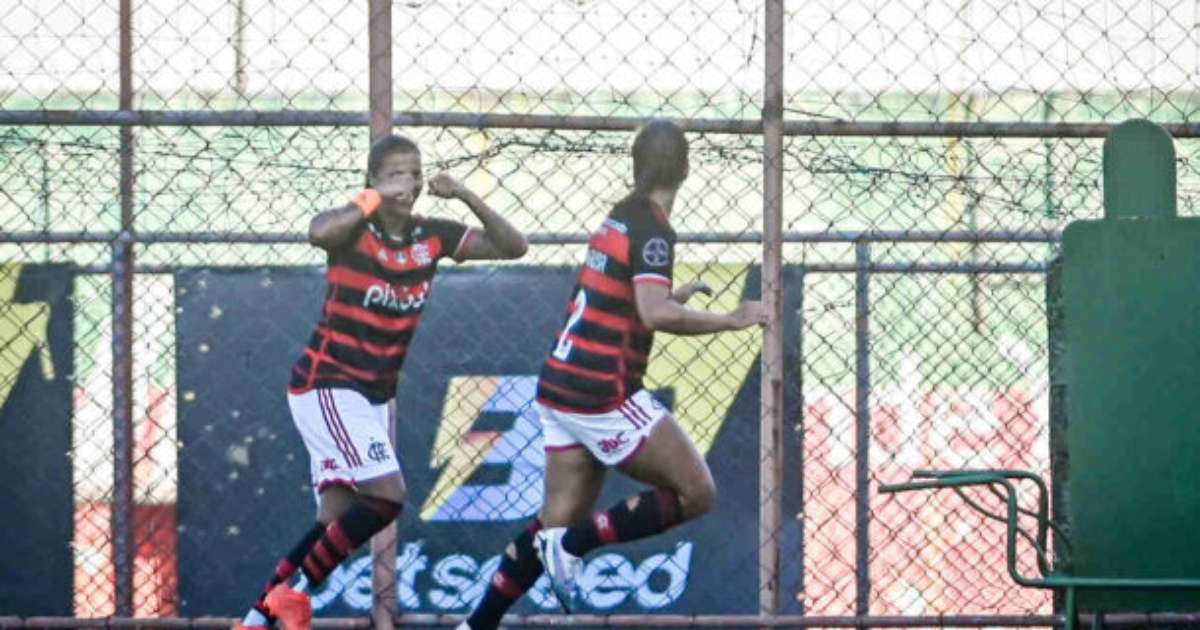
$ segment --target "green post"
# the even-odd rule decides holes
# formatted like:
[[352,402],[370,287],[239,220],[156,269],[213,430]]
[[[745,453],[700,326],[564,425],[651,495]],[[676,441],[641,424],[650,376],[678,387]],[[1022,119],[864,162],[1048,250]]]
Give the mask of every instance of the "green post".
[[[1081,578],[1183,579],[1200,577],[1200,529],[1195,525],[1200,509],[1200,338],[1200,219],[1176,217],[1174,152],[1169,134],[1146,120],[1119,124],[1104,144],[1105,220],[1073,222],[1064,233],[1063,316],[1065,343],[1070,493],[1068,499],[1072,540],[1071,576]],[[1200,597],[1194,591],[1109,591],[1086,589],[1077,595],[1079,608],[1087,612],[1126,610],[1200,610]]]
[[1176,217],[1176,176],[1175,153],[1171,136],[1161,127],[1147,120],[1131,120],[1120,124],[1106,138],[1103,147],[1104,208],[1106,219]]

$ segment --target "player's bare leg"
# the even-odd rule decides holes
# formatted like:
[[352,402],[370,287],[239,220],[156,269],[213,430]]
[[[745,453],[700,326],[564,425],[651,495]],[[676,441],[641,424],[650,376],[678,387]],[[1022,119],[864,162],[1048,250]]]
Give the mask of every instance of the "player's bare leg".
[[264,587],[250,611],[235,630],[246,630],[269,627],[276,615],[267,604],[267,598],[271,596],[276,607],[300,611],[300,615],[291,614],[293,624],[303,617],[303,594],[293,594],[287,584],[294,576],[313,546],[325,532],[327,526],[345,513],[356,500],[356,494],[351,487],[336,484],[326,486],[319,494],[316,523],[277,565],[273,574]]
[[715,489],[710,472],[702,456],[682,428],[668,415],[657,423],[641,449],[617,467],[624,473],[655,488],[624,499],[606,511],[594,514],[592,518],[567,528],[548,529],[539,534],[539,547],[555,592],[567,606],[573,591],[575,578],[582,566],[582,556],[594,549],[606,544],[636,540],[661,533],[682,522],[708,512],[715,500]]
[[[393,473],[379,478],[358,482],[356,490],[343,486],[331,485],[321,491],[318,520],[327,526],[318,538],[309,544],[309,548],[298,564],[305,577],[308,589],[318,587],[337,566],[359,547],[399,515],[406,496],[406,487],[400,473]],[[273,586],[263,600],[265,609],[282,624],[285,630],[306,630],[311,627],[312,611],[308,596],[287,586],[285,581]]]
[[637,480],[661,490],[668,490],[676,495],[680,510],[680,522],[690,520],[702,515],[711,509],[716,499],[716,488],[709,468],[704,458],[688,435],[671,416],[667,416],[656,425],[644,446],[631,458],[619,466],[619,470]]
[[543,564],[535,547],[535,538],[544,525],[550,527],[561,527],[585,520],[592,510],[604,481],[606,470],[584,447],[566,450],[548,452],[544,480],[545,497],[540,516],[529,523],[506,548],[499,567],[494,575],[484,596],[469,618],[459,626],[460,630],[490,630],[497,628],[504,614],[536,581],[543,571]]
[[545,528],[570,526],[587,519],[602,488],[607,470],[586,448],[574,448],[566,450],[547,452],[544,482],[544,500],[539,516]]

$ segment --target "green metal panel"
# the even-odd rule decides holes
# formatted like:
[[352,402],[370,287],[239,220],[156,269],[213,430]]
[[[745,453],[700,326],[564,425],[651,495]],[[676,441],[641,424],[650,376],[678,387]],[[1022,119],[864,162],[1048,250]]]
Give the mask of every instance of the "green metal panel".
[[[1064,234],[1063,308],[1065,339],[1070,492],[1068,500],[1072,533],[1071,574],[1080,577],[1159,578],[1200,578],[1200,219],[1174,217],[1174,154],[1168,137],[1155,126],[1141,122],[1121,124],[1105,144],[1106,220],[1074,222]],[[1083,610],[1194,610],[1200,607],[1200,595],[1195,592],[1083,591],[1078,595]]]
[[1175,153],[1170,135],[1160,126],[1146,120],[1131,120],[1118,125],[1106,138],[1103,149],[1104,199],[1105,218],[1155,217],[1176,217],[1176,182]]

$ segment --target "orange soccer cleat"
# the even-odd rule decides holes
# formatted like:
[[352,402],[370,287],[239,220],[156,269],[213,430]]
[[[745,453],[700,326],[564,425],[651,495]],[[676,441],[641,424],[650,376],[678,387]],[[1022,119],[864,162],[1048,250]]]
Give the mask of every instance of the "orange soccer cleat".
[[284,630],[311,630],[312,614],[311,598],[306,594],[292,589],[285,584],[279,584],[270,591],[265,599],[265,606],[279,622]]

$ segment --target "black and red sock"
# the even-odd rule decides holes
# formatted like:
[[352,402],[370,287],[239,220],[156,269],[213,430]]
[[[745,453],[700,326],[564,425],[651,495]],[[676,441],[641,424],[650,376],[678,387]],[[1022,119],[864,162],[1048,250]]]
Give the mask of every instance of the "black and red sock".
[[269,619],[273,618],[264,605],[267,594],[278,584],[287,582],[295,573],[313,546],[325,532],[325,526],[317,522],[304,536],[278,563],[271,578],[265,585],[259,597],[252,607]]
[[673,490],[657,489],[636,495],[618,503],[607,511],[595,514],[589,522],[568,528],[563,538],[563,547],[567,552],[580,557],[603,545],[636,540],[663,532],[682,522],[682,511],[678,496]]
[[390,501],[369,497],[360,497],[358,501],[344,514],[328,526],[303,559],[300,566],[311,588],[318,586],[356,549],[398,517],[403,505]]
[[467,621],[472,630],[492,630],[498,627],[504,614],[536,581],[543,571],[543,566],[534,547],[534,536],[543,527],[538,519],[534,519],[510,544],[502,557],[501,562],[482,599]]

